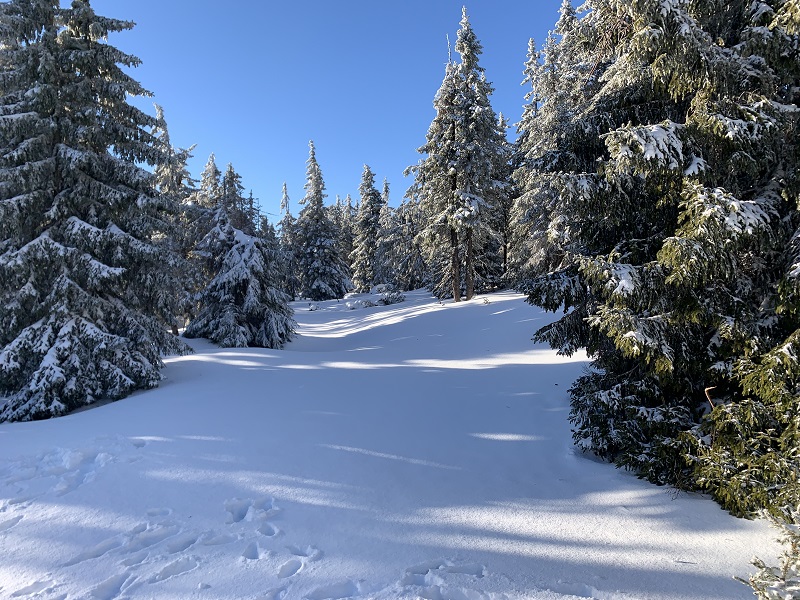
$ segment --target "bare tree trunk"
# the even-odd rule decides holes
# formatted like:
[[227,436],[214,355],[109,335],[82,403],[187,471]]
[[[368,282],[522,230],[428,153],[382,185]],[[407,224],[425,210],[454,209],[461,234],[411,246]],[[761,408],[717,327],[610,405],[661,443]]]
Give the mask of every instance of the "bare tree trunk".
[[450,228],[451,248],[452,252],[451,257],[451,269],[453,293],[454,302],[459,302],[461,298],[461,282],[460,259],[458,248],[458,232],[452,227]]
[[475,279],[474,255],[473,232],[471,228],[468,228],[466,235],[466,243],[465,274],[466,300],[470,300],[474,297]]

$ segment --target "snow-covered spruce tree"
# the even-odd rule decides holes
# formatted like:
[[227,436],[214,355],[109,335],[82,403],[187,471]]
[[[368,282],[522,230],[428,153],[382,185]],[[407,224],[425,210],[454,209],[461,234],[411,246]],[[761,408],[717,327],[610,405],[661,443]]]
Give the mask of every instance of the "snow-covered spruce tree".
[[106,43],[108,34],[130,29],[134,24],[96,15],[87,1],[76,0],[63,10],[56,1],[12,0],[0,5],[0,248],[0,420],[29,420],[56,416],[100,399],[118,399],[137,389],[155,387],[160,379],[161,354],[188,351],[188,347],[168,332],[167,323],[176,314],[174,285],[169,274],[176,258],[162,242],[169,227],[170,203],[156,192],[151,174],[136,165],[157,163],[165,149],[149,131],[156,120],[127,103],[127,97],[148,95],[122,68],[137,66],[139,60]]
[[222,174],[216,164],[215,154],[211,153],[201,174],[200,185],[196,195],[195,203],[200,206],[206,208],[214,208],[218,206],[222,195]]
[[[579,47],[593,50],[587,88],[598,82],[592,98],[572,119],[575,131],[594,136],[582,144],[585,167],[556,174],[530,172],[558,192],[547,208],[546,235],[555,241],[561,268],[525,283],[532,301],[553,310],[564,304],[568,315],[536,334],[567,353],[583,345],[594,359],[594,369],[572,387],[572,418],[577,443],[654,481],[707,488],[725,507],[740,515],[765,506],[775,511],[798,499],[798,316],[793,238],[798,228],[797,117],[798,61],[793,58],[798,41],[787,3],[715,2],[656,2],[628,3],[596,0],[587,3],[588,12],[575,26]],[[701,416],[713,408],[699,428]]]
[[[280,288],[281,258],[277,248],[266,240],[254,234],[254,230],[243,231],[234,227],[226,204],[221,204],[214,213],[213,225],[197,249],[207,257],[213,278],[198,296],[199,311],[186,329],[185,337],[205,337],[223,347],[257,347],[280,348],[291,339],[296,326],[289,303],[290,299]],[[244,220],[239,214],[237,220]]]
[[380,236],[380,219],[383,202],[382,196],[375,186],[375,175],[368,166],[364,165],[361,184],[359,189],[360,199],[358,214],[356,219],[354,247],[351,256],[353,288],[358,292],[368,292],[377,283],[376,276],[378,271],[377,258],[377,249]]
[[348,194],[344,200],[337,194],[334,204],[325,208],[337,233],[338,251],[340,256],[344,258],[348,268],[348,272],[352,272],[352,266],[350,263],[350,258],[353,252],[355,241],[355,226],[358,209],[353,204],[351,196]]
[[253,233],[257,225],[255,216],[254,203],[245,198],[241,175],[235,169],[229,162],[222,177],[220,189],[220,205],[224,208],[230,219],[232,226],[236,229]]
[[309,144],[309,158],[307,162],[307,180],[304,187],[306,194],[300,202],[303,206],[295,225],[295,244],[298,251],[297,262],[301,296],[316,301],[340,298],[347,292],[349,279],[346,265],[339,253],[338,235],[334,225],[327,215],[324,205],[325,189],[321,170],[316,159],[315,147],[312,140]]
[[[584,20],[580,28],[571,0],[563,0],[559,11],[560,17],[541,50],[530,40],[523,82],[531,86],[518,128],[518,137],[514,147],[514,183],[519,194],[511,210],[512,233],[508,279],[519,288],[524,290],[526,280],[550,273],[556,284],[573,280],[575,268],[567,258],[571,243],[581,244],[570,232],[583,230],[583,220],[591,219],[591,214],[570,215],[560,204],[560,189],[564,173],[568,182],[575,173],[579,182],[582,173],[591,173],[595,169],[594,160],[604,152],[601,136],[605,123],[581,119],[598,88],[605,63],[598,53],[590,53],[592,41],[602,43],[605,49],[611,39],[600,40]],[[586,29],[593,37],[583,38]]]
[[416,173],[416,187],[427,222],[420,236],[430,269],[431,289],[439,297],[453,296],[455,301],[461,300],[462,285],[468,300],[475,294],[476,258],[482,256],[493,233],[491,229],[495,207],[493,203],[503,182],[499,181],[499,167],[505,160],[505,139],[489,100],[492,88],[477,60],[483,50],[472,29],[464,8],[455,47],[461,62],[448,62],[443,82],[434,99],[435,117],[428,131],[425,144],[418,151],[428,156],[409,170]]
[[285,266],[284,276],[280,287],[292,300],[297,296],[299,289],[298,260],[299,250],[295,238],[296,220],[291,214],[289,197],[286,182],[283,183],[282,194],[280,205],[282,215],[277,227],[279,243],[279,249],[282,255]]
[[155,104],[156,120],[152,130],[154,136],[162,145],[164,152],[154,167],[155,184],[159,192],[177,208],[172,229],[164,241],[170,243],[174,252],[184,259],[176,266],[171,275],[178,283],[177,289],[179,296],[177,300],[179,311],[172,327],[173,334],[178,334],[179,328],[183,326],[191,310],[191,298],[202,285],[202,273],[195,261],[190,260],[190,256],[199,239],[195,228],[203,210],[189,200],[196,193],[196,182],[192,177],[187,167],[194,145],[187,149],[176,148],[172,145],[163,109],[160,105]]
[[400,259],[398,253],[402,251],[402,246],[398,244],[400,238],[402,234],[402,225],[400,221],[398,212],[389,205],[390,195],[390,187],[388,181],[384,179],[381,195],[381,210],[379,218],[379,228],[375,258],[376,269],[375,276],[376,282],[390,284],[397,288],[398,278],[396,268]]

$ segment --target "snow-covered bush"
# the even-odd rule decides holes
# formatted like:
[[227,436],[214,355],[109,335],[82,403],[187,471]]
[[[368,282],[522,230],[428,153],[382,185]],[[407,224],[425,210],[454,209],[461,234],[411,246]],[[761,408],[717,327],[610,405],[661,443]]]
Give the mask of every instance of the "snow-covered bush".
[[405,300],[405,295],[398,291],[384,291],[380,296],[378,303],[386,306],[402,302]]

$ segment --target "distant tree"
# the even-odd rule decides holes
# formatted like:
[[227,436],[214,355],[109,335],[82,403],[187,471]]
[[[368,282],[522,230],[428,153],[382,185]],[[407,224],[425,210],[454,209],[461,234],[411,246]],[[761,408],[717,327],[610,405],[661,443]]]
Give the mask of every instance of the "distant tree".
[[299,252],[297,256],[300,287],[300,295],[315,301],[340,298],[347,292],[349,279],[347,267],[339,253],[338,236],[334,225],[327,215],[324,205],[325,191],[324,181],[316,156],[313,140],[309,145],[309,158],[307,162],[307,180],[305,186],[306,193],[301,202],[303,206],[295,225],[295,243]]
[[401,226],[398,213],[389,205],[390,195],[390,187],[388,181],[384,179],[381,195],[381,209],[379,217],[379,229],[375,252],[376,276],[376,282],[397,285],[397,269],[398,260],[397,253],[402,250],[395,243],[399,239]]
[[195,263],[188,259],[198,240],[196,225],[203,211],[189,200],[195,192],[196,183],[188,170],[187,163],[192,156],[193,146],[187,149],[176,148],[172,145],[167,124],[162,107],[155,103],[156,120],[152,129],[154,137],[160,142],[164,151],[161,158],[156,162],[154,170],[155,182],[158,191],[177,207],[173,217],[173,226],[165,241],[182,260],[174,266],[172,276],[178,283],[176,291],[180,294],[176,301],[180,312],[175,316],[171,331],[177,335],[191,309],[191,297],[202,285],[200,272]]
[[154,387],[160,382],[161,353],[187,352],[188,348],[168,331],[168,323],[176,313],[173,268],[177,260],[166,240],[174,212],[171,201],[156,191],[153,176],[138,165],[158,163],[167,149],[150,132],[156,120],[127,103],[128,98],[148,93],[122,69],[139,65],[139,60],[104,41],[110,33],[131,29],[134,24],[96,15],[87,1],[74,0],[69,8],[60,8],[58,1],[10,0],[0,6],[0,173],[0,420],[29,420],[56,416],[101,399],[118,399],[135,390]]
[[236,228],[232,225],[227,206],[223,203],[214,213],[213,226],[197,248],[207,257],[213,278],[198,296],[199,314],[188,324],[185,337],[205,337],[223,347],[255,347],[281,348],[292,336],[296,327],[289,304],[290,299],[280,288],[281,258],[274,246],[268,240]]
[[364,165],[361,184],[359,189],[360,199],[358,214],[356,219],[354,248],[351,255],[353,286],[357,292],[368,292],[376,282],[376,274],[379,270],[376,259],[376,255],[380,233],[380,219],[383,203],[381,195],[375,187],[375,175],[368,166]]
[[164,152],[163,156],[156,162],[154,170],[155,183],[159,192],[167,196],[176,203],[184,203],[194,190],[196,186],[196,182],[192,177],[187,165],[188,161],[193,157],[192,152],[195,146],[193,145],[187,149],[174,147],[171,142],[168,127],[161,105],[155,104],[156,120],[153,129],[153,136],[160,142]]
[[282,190],[282,196],[280,206],[282,216],[278,224],[279,248],[286,266],[281,287],[293,300],[297,295],[299,290],[299,262],[300,250],[296,241],[296,221],[290,210],[290,201],[285,181]]
[[201,176],[199,189],[196,196],[196,204],[204,208],[210,208],[214,209],[219,206],[222,195],[222,188],[221,181],[222,175],[217,166],[214,153],[211,153],[208,159]]
[[448,62],[444,80],[434,100],[436,115],[428,131],[426,144],[418,150],[427,157],[410,170],[415,171],[421,204],[427,222],[419,237],[427,256],[432,291],[441,298],[451,294],[455,301],[460,301],[463,287],[467,299],[472,299],[476,289],[477,262],[483,260],[490,239],[494,234],[491,228],[499,191],[505,184],[499,180],[506,157],[506,142],[489,99],[493,90],[477,60],[483,50],[472,29],[464,8],[455,48],[461,59],[460,63]]

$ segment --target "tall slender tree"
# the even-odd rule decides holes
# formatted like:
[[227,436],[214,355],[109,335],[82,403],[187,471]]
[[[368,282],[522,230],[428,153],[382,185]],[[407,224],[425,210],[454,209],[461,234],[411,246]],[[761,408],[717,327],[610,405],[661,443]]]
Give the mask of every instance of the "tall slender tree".
[[299,252],[297,256],[301,295],[315,301],[340,298],[347,292],[349,279],[346,265],[340,255],[336,229],[327,214],[324,206],[325,186],[321,170],[317,161],[314,144],[312,140],[309,144],[309,157],[307,163],[307,180],[305,186],[306,193],[300,204],[304,204],[296,222],[295,231],[295,243]]
[[376,275],[378,271],[377,259],[376,255],[380,233],[380,217],[383,204],[381,195],[375,187],[375,175],[368,166],[364,165],[361,184],[359,189],[360,195],[360,201],[358,215],[356,220],[354,248],[351,255],[354,289],[359,292],[368,292],[376,282]]
[[[492,89],[478,60],[482,50],[464,9],[455,47],[461,62],[448,62],[443,82],[434,100],[436,115],[428,131],[426,142],[418,151],[428,156],[410,170],[416,173],[418,192],[428,222],[420,237],[427,252],[433,292],[442,297],[451,294],[456,302],[461,299],[462,285],[468,300],[474,296],[476,284],[476,263],[487,249],[488,242],[492,235],[492,216],[496,209],[495,203],[503,186],[500,169],[505,162],[505,138],[490,102]],[[446,247],[450,257],[441,253]]]
[[128,98],[148,94],[124,69],[138,65],[140,61],[107,43],[108,34],[132,29],[133,23],[97,16],[87,0],[74,0],[69,8],[61,8],[57,1],[13,0],[0,5],[0,116],[0,315],[0,420],[25,420],[52,417],[103,398],[118,399],[137,389],[153,387],[160,381],[161,353],[188,351],[183,343],[168,332],[167,324],[176,312],[171,266],[177,259],[163,241],[169,228],[171,207],[165,196],[157,194],[153,176],[138,165],[158,163],[166,149],[151,132],[156,120],[128,103]]

